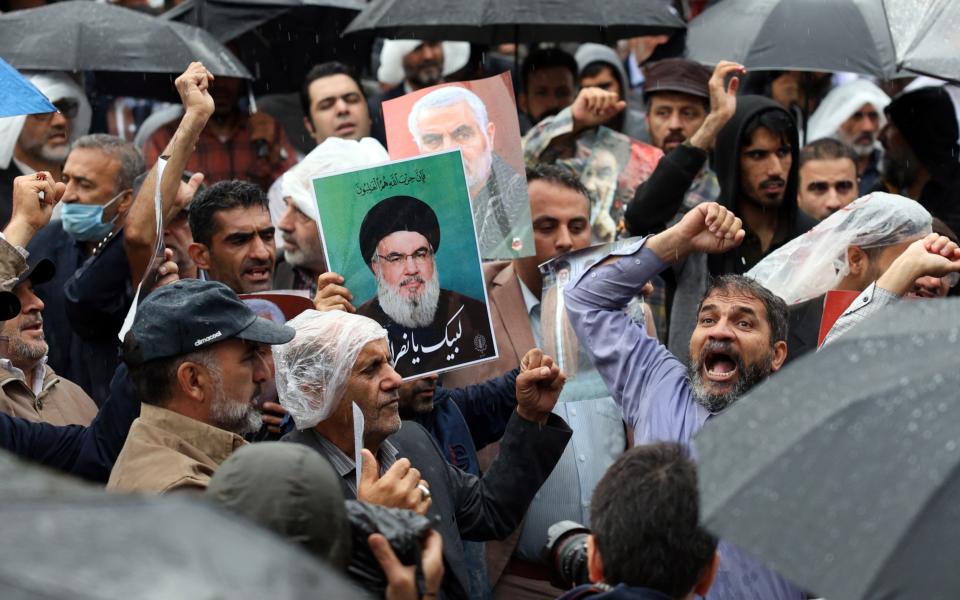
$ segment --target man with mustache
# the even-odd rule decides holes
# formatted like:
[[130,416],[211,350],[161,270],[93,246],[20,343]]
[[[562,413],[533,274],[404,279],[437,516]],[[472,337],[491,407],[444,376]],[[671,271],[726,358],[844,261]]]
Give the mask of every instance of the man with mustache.
[[[787,355],[787,306],[782,300],[750,278],[735,274],[714,278],[696,306],[696,326],[688,345],[689,362],[673,355],[623,310],[652,276],[700,251],[719,256],[741,245],[747,236],[740,218],[719,203],[703,203],[688,211],[674,227],[617,251],[570,282],[565,291],[567,311],[574,330],[619,406],[637,445],[663,441],[678,442],[690,446],[698,430],[759,382],[780,369]],[[720,541],[721,564],[714,584],[706,599],[738,598],[744,600],[803,600],[803,592],[730,544]]]
[[48,346],[44,333],[42,312],[45,304],[34,292],[34,286],[45,283],[53,278],[55,271],[54,263],[47,259],[31,260],[30,268],[20,276],[13,290],[20,302],[21,310],[17,316],[3,323],[0,335],[8,337],[7,349],[0,361],[0,412],[34,421],[41,421],[57,425],[89,425],[97,413],[97,405],[78,385],[58,375],[47,364]]
[[132,327],[123,343],[123,354],[142,405],[139,418],[134,421],[108,480],[107,489],[132,492],[157,493],[204,490],[218,465],[245,442],[242,435],[259,431],[262,420],[262,387],[273,375],[270,345],[289,342],[295,336],[292,329],[257,316],[237,295],[220,282],[186,280],[165,286],[149,295],[140,305]]
[[10,219],[12,207],[12,185],[15,177],[42,171],[50,173],[55,181],[61,181],[63,167],[72,143],[89,131],[91,119],[91,108],[82,88],[71,76],[63,72],[46,72],[30,75],[29,79],[55,106],[56,112],[50,113],[0,118],[0,226],[5,226]]
[[883,111],[890,102],[890,97],[875,84],[865,79],[855,79],[834,88],[828,93],[810,118],[807,131],[807,143],[825,138],[833,137],[852,147],[857,156],[857,175],[859,179],[859,196],[877,190],[880,183],[880,168],[883,152],[877,137],[887,121]]
[[275,228],[271,221],[266,196],[258,186],[246,181],[232,180],[217,183],[196,196],[190,206],[189,222],[194,241],[188,248],[190,256],[199,269],[204,270],[207,279],[222,282],[237,294],[260,292],[272,289],[276,254]]
[[358,308],[357,312],[380,323],[388,332],[396,369],[403,377],[449,368],[493,355],[493,337],[490,331],[486,307],[482,302],[459,293],[441,288],[435,257],[441,242],[441,229],[435,213],[425,202],[409,196],[394,196],[381,201],[368,211],[360,227],[359,240],[361,254],[377,281],[377,294]]
[[664,160],[639,190],[625,213],[627,229],[634,234],[656,233],[694,208],[685,204],[686,195],[712,150],[713,164],[720,186],[717,202],[743,219],[745,236],[742,244],[715,255],[694,254],[663,274],[671,293],[668,339],[669,350],[682,360],[686,360],[698,305],[711,277],[745,273],[767,255],[813,226],[813,220],[798,209],[797,197],[799,138],[796,124],[788,111],[769,98],[751,95],[737,96],[740,76],[746,72],[741,65],[721,60],[709,81],[711,111],[699,129]]
[[529,203],[527,197],[525,179],[508,165],[494,150],[496,124],[490,120],[487,109],[481,98],[466,88],[458,86],[447,86],[433,91],[417,100],[411,108],[408,118],[408,128],[421,154],[459,148],[462,153],[481,256],[486,259],[512,259],[532,244]]

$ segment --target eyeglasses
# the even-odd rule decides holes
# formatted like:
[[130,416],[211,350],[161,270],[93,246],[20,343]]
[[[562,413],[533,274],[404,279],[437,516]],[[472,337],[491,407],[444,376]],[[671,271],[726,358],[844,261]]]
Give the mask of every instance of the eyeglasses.
[[831,183],[819,181],[810,183],[807,187],[809,191],[818,195],[827,193],[831,188],[835,189],[838,194],[843,194],[848,193],[854,189],[855,183],[852,181],[844,180]]
[[421,247],[410,254],[398,253],[391,253],[387,255],[376,254],[375,257],[379,258],[391,266],[398,266],[401,264],[405,264],[407,259],[413,259],[415,265],[420,266],[426,263],[428,259],[432,257],[432,252],[429,248]]
[[[59,113],[68,119],[73,119],[77,117],[79,110],[79,102],[72,98],[63,98],[52,103]],[[56,113],[48,113],[36,114],[35,117],[44,120],[51,120]]]

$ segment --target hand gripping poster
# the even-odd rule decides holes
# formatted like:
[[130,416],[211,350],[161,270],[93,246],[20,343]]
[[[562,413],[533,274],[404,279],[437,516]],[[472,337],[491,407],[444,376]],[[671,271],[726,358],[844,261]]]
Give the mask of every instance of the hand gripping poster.
[[504,260],[535,255],[530,210],[518,119],[509,72],[497,76],[479,80],[438,85],[413,92],[383,104],[384,120],[390,157],[396,159],[455,148],[461,148],[481,257],[490,260]]
[[321,237],[331,270],[343,276],[358,313],[378,321],[387,331],[395,369],[405,379],[454,369],[497,357],[466,177],[459,149],[389,163],[314,179],[313,184],[319,212]]

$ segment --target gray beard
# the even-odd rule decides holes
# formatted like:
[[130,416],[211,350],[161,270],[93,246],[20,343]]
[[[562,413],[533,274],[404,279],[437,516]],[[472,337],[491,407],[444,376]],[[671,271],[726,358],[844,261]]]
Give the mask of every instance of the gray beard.
[[48,353],[49,349],[47,342],[26,343],[20,336],[10,336],[7,350],[12,362],[33,362],[41,360]]
[[438,304],[440,291],[439,278],[435,275],[429,281],[425,281],[425,288],[419,297],[411,298],[404,297],[394,288],[385,282],[378,274],[377,278],[379,303],[384,313],[401,326],[412,329],[430,326],[433,322]]
[[244,403],[238,403],[227,399],[223,388],[220,373],[213,370],[208,367],[211,375],[214,380],[216,396],[210,406],[209,419],[211,425],[239,435],[258,432],[262,426],[262,412],[253,406],[258,402]]
[[702,376],[704,356],[708,345],[697,359],[688,366],[688,376],[693,396],[696,402],[712,413],[719,413],[727,408],[756,385],[766,378],[772,370],[773,352],[769,353],[766,358],[748,367],[739,356],[735,359],[739,376],[733,388],[724,393],[713,393],[708,390]]
[[[478,159],[478,164],[472,165],[476,168],[467,174],[468,187],[472,189],[478,186],[485,184],[490,175],[492,168],[492,150],[484,153],[482,157]],[[489,147],[489,138],[487,141]]]

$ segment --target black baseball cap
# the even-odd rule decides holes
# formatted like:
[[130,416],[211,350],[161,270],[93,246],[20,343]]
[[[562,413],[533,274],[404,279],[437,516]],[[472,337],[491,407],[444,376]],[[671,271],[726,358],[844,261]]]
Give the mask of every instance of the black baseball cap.
[[134,322],[123,343],[123,356],[128,365],[135,366],[153,360],[184,355],[216,343],[233,338],[264,344],[283,344],[293,339],[296,330],[257,316],[230,288],[219,282],[189,279],[162,287],[150,294],[138,307]]

